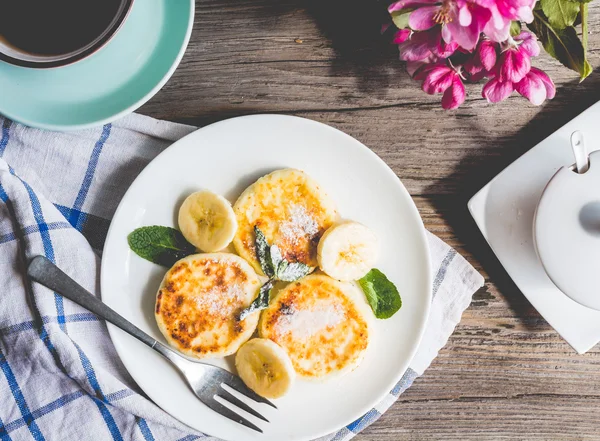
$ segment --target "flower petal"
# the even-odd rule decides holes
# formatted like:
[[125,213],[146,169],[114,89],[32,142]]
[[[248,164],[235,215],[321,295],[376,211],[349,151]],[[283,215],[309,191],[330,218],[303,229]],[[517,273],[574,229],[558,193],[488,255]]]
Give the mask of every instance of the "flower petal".
[[423,60],[429,57],[432,53],[430,49],[431,45],[430,36],[427,32],[414,32],[407,41],[399,45],[400,59],[407,61],[416,61]]
[[547,99],[553,99],[556,93],[556,89],[554,84],[552,80],[546,73],[539,69],[532,67],[529,74],[537,75],[540,79],[544,85],[546,89]]
[[451,87],[447,88],[443,95],[442,100],[442,107],[447,110],[454,109],[458,108],[464,101],[466,96],[465,88],[458,74],[453,73],[453,77]]
[[457,42],[461,47],[469,51],[474,49],[480,37],[480,35],[485,26],[491,18],[491,14],[489,10],[473,3],[469,3],[467,7],[470,9],[470,13],[472,17],[471,23],[467,26],[462,26],[457,16],[445,26],[452,35],[452,40]]
[[502,42],[508,39],[510,31],[511,20],[504,17],[500,13],[495,3],[489,6],[488,9],[491,13],[491,18],[486,25],[483,30],[484,34],[491,40],[495,42]]
[[536,38],[533,34],[529,32],[523,31],[514,39],[517,41],[521,41],[519,48],[531,57],[538,56],[540,52],[540,48]]
[[[431,71],[441,66],[445,66],[445,64],[441,63],[424,64],[422,63],[420,67],[415,71],[413,78],[416,80],[424,80]],[[418,62],[413,62],[416,63]]]
[[447,43],[451,43],[453,40],[451,33],[449,30],[447,26],[442,26],[441,29],[441,36],[443,40]]
[[422,7],[412,12],[409,17],[409,25],[412,29],[417,30],[427,30],[431,28],[437,24],[434,18],[435,14],[439,11],[440,7],[438,6],[428,6],[426,7]]
[[516,83],[520,81],[529,71],[531,67],[530,58],[525,53],[515,49],[507,49],[502,55],[500,61],[501,62],[499,75],[501,80]]
[[432,53],[436,56],[440,58],[447,58],[452,55],[456,51],[458,47],[458,43],[453,41],[449,42],[445,41],[442,37],[443,31],[446,27],[436,27],[430,31],[430,49]]
[[533,13],[533,7],[531,7],[525,6],[527,7],[522,7],[518,9],[517,15],[520,20],[525,22],[526,23],[530,23],[532,22],[534,18]]
[[463,68],[465,72],[472,76],[484,70],[484,68],[479,61],[478,58],[477,54],[474,54],[463,64]]
[[[429,71],[429,67],[432,67],[436,65],[438,60],[437,57],[432,54],[431,56],[423,60],[415,61],[408,61],[406,64],[406,69],[410,76],[415,79],[422,80],[426,77],[426,73]],[[417,75],[420,75],[420,78],[417,78]]]
[[468,26],[471,24],[472,20],[472,15],[470,11],[469,10],[468,6],[464,5],[466,6],[459,8],[458,16],[459,22],[461,26]]
[[438,2],[438,0],[401,0],[392,4],[388,7],[388,11],[391,12],[399,11],[408,7],[417,7],[421,5],[433,4]]
[[534,74],[529,73],[519,82],[514,85],[515,90],[520,94],[529,100],[532,104],[537,105],[542,104],[545,100],[547,95],[545,86],[541,79]]
[[396,32],[392,41],[392,43],[396,44],[400,44],[404,42],[409,38],[411,34],[411,30],[409,29],[401,29]]
[[451,86],[453,78],[456,74],[455,74],[454,70],[449,67],[445,66],[440,66],[432,70],[431,70],[423,82],[422,87],[423,91],[429,94],[434,94],[443,92]]
[[479,59],[482,65],[485,69],[489,71],[493,68],[496,63],[497,59],[497,45],[489,40],[484,40],[480,43],[479,50]]
[[468,79],[471,82],[478,82],[483,79],[491,76],[493,75],[489,72],[485,70],[481,70],[481,71],[471,75]]
[[482,90],[482,96],[487,99],[489,103],[494,103],[502,101],[508,97],[513,92],[514,88],[512,82],[502,82],[497,78],[493,78],[485,84]]

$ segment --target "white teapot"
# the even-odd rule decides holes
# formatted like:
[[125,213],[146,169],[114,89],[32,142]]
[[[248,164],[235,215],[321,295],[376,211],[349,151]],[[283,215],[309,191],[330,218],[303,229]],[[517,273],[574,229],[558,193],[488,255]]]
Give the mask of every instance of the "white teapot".
[[555,285],[565,294],[576,302],[593,309],[600,310],[600,150],[587,155],[582,134],[577,131],[572,134],[571,141],[576,161],[574,165],[569,165],[561,167],[547,185],[541,197],[534,217],[533,234],[538,256],[546,272]]

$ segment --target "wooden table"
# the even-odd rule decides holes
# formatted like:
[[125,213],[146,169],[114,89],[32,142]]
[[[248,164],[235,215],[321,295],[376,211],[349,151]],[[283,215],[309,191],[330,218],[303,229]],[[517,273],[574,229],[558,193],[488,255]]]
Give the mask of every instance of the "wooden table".
[[[550,73],[559,88],[555,99],[538,108],[515,94],[502,104],[490,105],[480,96],[481,85],[468,87],[469,98],[458,111],[445,112],[439,105],[440,97],[425,95],[406,73],[395,48],[378,35],[383,11],[376,0],[205,0],[197,2],[194,32],[187,53],[170,82],[140,111],[154,117],[200,125],[230,117],[258,113],[285,113],[310,118],[341,129],[369,146],[393,168],[413,197],[428,229],[456,248],[486,277],[485,287],[476,294],[457,329],[431,366],[381,419],[355,439],[360,441],[425,440],[600,440],[600,348],[595,348],[585,355],[577,355],[530,305],[496,260],[467,212],[466,201],[505,166],[600,98],[600,75],[595,73],[580,85],[576,75],[544,54],[533,63]],[[600,34],[592,33],[589,40],[591,65],[600,67]],[[590,30],[600,31],[600,2],[590,6]]]

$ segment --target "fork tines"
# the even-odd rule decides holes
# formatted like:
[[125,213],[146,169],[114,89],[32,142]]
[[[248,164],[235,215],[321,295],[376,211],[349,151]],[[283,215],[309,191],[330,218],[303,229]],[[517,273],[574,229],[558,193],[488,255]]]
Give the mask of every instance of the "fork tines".
[[277,409],[273,403],[257,394],[246,386],[239,378],[232,376],[226,382],[220,384],[220,386],[213,396],[208,399],[203,400],[207,406],[211,408],[212,410],[233,421],[258,432],[263,434],[263,430],[251,422],[220,402],[215,399],[218,397],[223,400],[255,417],[268,423],[270,421],[262,415],[260,413],[228,391],[224,386],[228,387],[249,398],[257,402],[267,404]]

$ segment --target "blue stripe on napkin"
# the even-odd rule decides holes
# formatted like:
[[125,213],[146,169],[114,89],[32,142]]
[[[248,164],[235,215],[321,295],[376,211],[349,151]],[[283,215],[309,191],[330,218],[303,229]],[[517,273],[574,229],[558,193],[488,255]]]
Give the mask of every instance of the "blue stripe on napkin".
[[0,368],[5,376],[14,399],[19,409],[23,419],[35,441],[46,441],[35,421],[35,419],[32,415],[27,404],[24,396],[18,384],[15,376],[7,360],[2,352],[0,350]]

